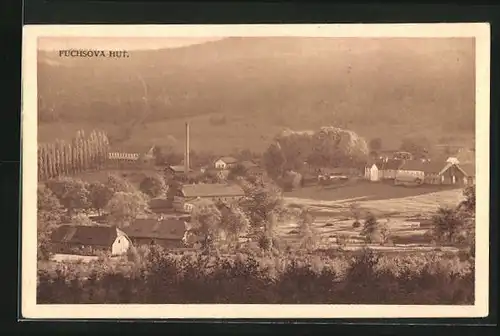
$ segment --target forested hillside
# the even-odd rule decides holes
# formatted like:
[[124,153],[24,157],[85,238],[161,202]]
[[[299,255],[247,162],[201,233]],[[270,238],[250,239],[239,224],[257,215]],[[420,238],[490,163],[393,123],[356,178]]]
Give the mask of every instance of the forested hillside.
[[[438,141],[440,137],[470,137],[474,130],[474,41],[469,39],[382,39],[272,38],[227,38],[219,41],[179,48],[147,51],[132,51],[129,58],[119,59],[85,58],[59,58],[56,52],[40,51],[38,66],[40,135],[41,140],[56,136],[57,130],[77,129],[97,123],[122,143],[148,137],[159,141],[170,134],[178,138],[183,136],[178,124],[188,117],[194,122],[192,146],[208,146],[215,150],[228,145],[228,139],[239,138],[230,142],[234,147],[250,144],[256,148],[265,148],[276,131],[284,127],[299,130],[331,125],[349,128],[368,138],[381,136],[386,144],[397,144],[403,135],[422,135]],[[215,135],[227,139],[223,141],[206,142]]]

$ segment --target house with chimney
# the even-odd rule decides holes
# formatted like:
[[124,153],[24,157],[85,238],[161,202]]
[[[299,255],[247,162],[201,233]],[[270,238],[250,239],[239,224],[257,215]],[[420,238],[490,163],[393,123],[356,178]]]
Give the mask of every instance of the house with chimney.
[[173,198],[173,206],[176,211],[188,213],[192,211],[195,203],[201,200],[209,200],[215,202],[221,201],[228,202],[237,202],[244,198],[245,194],[242,188],[235,184],[219,183],[221,184],[198,184],[184,185],[177,189]]
[[182,239],[183,239],[186,229],[186,221],[179,219],[165,219],[161,217],[159,218],[153,218],[137,219],[124,229],[127,235],[135,246],[146,245],[157,245],[166,248],[179,248],[184,246]]
[[66,254],[88,256],[96,256],[103,253],[110,256],[116,256],[125,255],[128,251],[132,243],[129,237],[121,230],[114,226],[104,225],[94,225],[90,226],[65,224],[58,227],[51,233],[51,249],[53,253],[60,254]]

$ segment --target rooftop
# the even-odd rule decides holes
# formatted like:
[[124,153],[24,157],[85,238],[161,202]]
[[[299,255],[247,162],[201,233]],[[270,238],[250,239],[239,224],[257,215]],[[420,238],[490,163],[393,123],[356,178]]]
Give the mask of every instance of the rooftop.
[[223,156],[225,157],[221,157],[216,160],[217,161],[221,160],[226,163],[229,164],[237,163],[238,161],[239,160],[235,158],[230,156]]
[[466,163],[464,164],[459,164],[458,167],[462,169],[468,176],[475,176],[476,174],[476,170],[475,163]]
[[446,162],[437,161],[433,161],[427,162],[419,160],[410,160],[405,162],[404,163],[400,169],[406,170],[417,171],[422,171],[426,173],[436,173],[436,174],[440,172],[448,166],[452,165]]
[[[181,173],[185,172],[185,166],[181,165],[172,165],[167,167],[169,168],[169,169],[175,172]],[[189,172],[191,172],[194,170],[190,169],[189,168]]]
[[191,185],[185,185],[182,187],[182,191],[185,197],[206,197],[229,196],[244,196],[245,194],[242,188],[237,185],[233,184],[195,184]]
[[126,228],[124,230],[127,235],[132,238],[141,238],[164,239],[182,239],[186,229],[186,224],[184,221],[176,219],[165,219],[161,220],[155,219],[138,219]]
[[51,241],[58,243],[66,243],[86,245],[107,246],[111,246],[116,238],[117,236],[117,229],[114,227],[106,225],[99,225],[89,226],[65,224],[60,226],[52,232]]

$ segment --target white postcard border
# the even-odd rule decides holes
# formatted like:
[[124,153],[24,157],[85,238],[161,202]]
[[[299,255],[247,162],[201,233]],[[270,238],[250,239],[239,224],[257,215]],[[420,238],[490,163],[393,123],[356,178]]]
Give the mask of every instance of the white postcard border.
[[[489,188],[490,44],[490,28],[488,23],[441,23],[437,24],[361,24],[237,25],[24,25],[23,34],[22,71],[22,208],[22,257],[21,302],[22,318],[53,318],[57,319],[92,318],[246,318],[343,318],[466,317],[484,317],[488,315],[489,263]],[[419,305],[247,305],[204,305],[198,304],[150,305],[36,305],[36,247],[37,144],[37,37],[53,37],[57,36],[94,37],[178,37],[271,36],[348,37],[476,37],[476,194],[478,207],[476,213],[477,224],[476,231],[475,304],[471,306]]]

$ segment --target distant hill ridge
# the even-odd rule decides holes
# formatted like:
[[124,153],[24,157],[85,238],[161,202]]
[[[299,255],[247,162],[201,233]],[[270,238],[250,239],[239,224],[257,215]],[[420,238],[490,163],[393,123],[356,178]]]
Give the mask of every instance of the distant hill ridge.
[[313,128],[333,124],[355,129],[374,127],[385,129],[392,127],[407,128],[411,134],[423,129],[455,135],[474,132],[474,44],[472,39],[398,39],[298,38],[228,38],[221,40],[177,48],[145,51],[131,51],[130,59],[101,59],[59,58],[55,52],[39,51],[38,69],[40,122],[76,123],[83,122],[122,125],[140,119],[144,123],[215,114],[257,125],[269,124],[296,129]]

